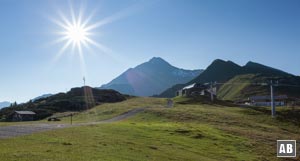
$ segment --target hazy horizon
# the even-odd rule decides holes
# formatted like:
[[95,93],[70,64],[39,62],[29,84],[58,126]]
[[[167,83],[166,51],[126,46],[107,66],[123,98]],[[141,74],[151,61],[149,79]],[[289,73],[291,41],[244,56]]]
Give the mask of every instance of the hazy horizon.
[[[24,1],[12,0],[0,2],[1,35],[0,42],[0,71],[2,76],[0,88],[0,101],[23,102],[40,95],[47,93],[65,92],[71,88],[83,85],[82,76],[86,76],[87,86],[98,87],[108,82],[126,70],[147,61],[153,57],[161,57],[174,66],[186,69],[204,69],[215,59],[230,60],[240,65],[245,65],[249,60],[276,68],[295,75],[300,75],[299,61],[300,57],[300,1],[294,0],[268,0],[264,1],[256,0],[248,1],[230,0],[226,1],[202,0],[171,0],[139,1],[135,0],[113,1],[99,1],[95,0],[83,1],[63,1],[57,0],[33,1]],[[64,32],[64,28],[55,22],[63,19],[62,14],[67,19],[72,19],[71,5],[76,18],[81,12],[80,8],[85,8],[82,17],[82,21],[89,20],[88,25],[96,24],[88,36],[91,40],[89,48],[82,45],[82,56],[72,49],[72,45],[57,56],[67,42],[61,40],[53,44],[61,37],[56,33]],[[89,19],[89,14],[94,16]]]

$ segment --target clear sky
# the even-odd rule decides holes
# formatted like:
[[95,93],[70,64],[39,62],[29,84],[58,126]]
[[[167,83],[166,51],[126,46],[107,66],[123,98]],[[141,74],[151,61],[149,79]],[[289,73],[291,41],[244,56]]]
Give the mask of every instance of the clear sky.
[[[23,102],[42,94],[64,92],[72,87],[84,85],[82,78],[84,74],[88,85],[96,87],[108,82],[128,68],[133,67],[155,56],[161,57],[175,66],[187,69],[205,69],[213,60],[218,58],[233,61],[241,65],[250,60],[281,69],[296,75],[300,75],[300,0],[151,0],[99,0],[95,1],[31,0],[0,0],[0,7],[0,101],[12,101]],[[105,24],[91,30],[94,34],[90,36],[95,42],[103,45],[110,50],[104,51],[97,47],[92,45],[88,48],[83,48],[83,56],[85,60],[85,70],[81,64],[79,54],[70,48],[66,49],[59,58],[55,59],[57,54],[66,42],[52,43],[60,37],[57,33],[65,30],[52,21],[61,19],[59,10],[70,20],[70,3],[77,14],[80,7],[85,8],[84,17],[94,14],[89,23],[106,22]]]

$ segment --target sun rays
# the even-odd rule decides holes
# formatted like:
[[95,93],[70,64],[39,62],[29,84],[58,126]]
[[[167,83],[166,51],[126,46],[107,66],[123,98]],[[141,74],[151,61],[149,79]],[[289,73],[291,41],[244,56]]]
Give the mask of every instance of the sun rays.
[[84,11],[85,11],[81,5],[78,10],[74,9],[72,4],[69,4],[69,10],[65,13],[58,11],[58,18],[51,18],[52,22],[59,27],[59,31],[54,33],[59,37],[53,42],[61,46],[54,59],[57,60],[64,54],[72,54],[72,56],[78,56],[80,60],[81,71],[84,76],[85,74],[85,62],[84,58],[87,53],[94,53],[91,51],[92,47],[96,47],[98,49],[97,52],[108,54],[111,50],[104,45],[92,39],[92,37],[97,35],[95,31],[96,29],[99,34],[99,27],[105,24],[106,20],[98,21],[93,23],[92,20],[95,12],[91,12],[88,16]]
[[145,4],[142,2],[130,4],[130,5],[106,17],[102,17],[96,12],[95,8],[87,8],[86,3],[72,3],[70,0],[67,7],[68,8],[57,10],[57,14],[54,19],[54,17],[50,16],[50,20],[55,24],[57,29],[54,32],[57,38],[49,44],[52,45],[59,46],[53,60],[54,64],[60,59],[67,54],[71,59],[77,57],[80,62],[81,74],[82,76],[86,76],[87,72],[86,71],[85,60],[87,55],[96,53],[101,55],[102,54],[109,57],[114,61],[122,64],[124,60],[120,58],[121,56],[114,52],[104,44],[100,43],[99,35],[103,35],[103,31],[100,30],[102,27],[111,23],[129,16],[139,11],[144,8]]

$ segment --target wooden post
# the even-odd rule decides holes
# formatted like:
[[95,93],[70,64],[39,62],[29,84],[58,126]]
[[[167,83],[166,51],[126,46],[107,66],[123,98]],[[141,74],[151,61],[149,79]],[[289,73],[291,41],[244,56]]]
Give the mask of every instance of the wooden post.
[[72,124],[72,119],[73,113],[71,113],[70,116],[71,126]]

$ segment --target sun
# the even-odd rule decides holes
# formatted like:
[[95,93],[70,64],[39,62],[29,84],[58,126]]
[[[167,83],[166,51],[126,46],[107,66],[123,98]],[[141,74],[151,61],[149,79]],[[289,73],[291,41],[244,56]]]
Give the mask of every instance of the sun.
[[[98,10],[87,6],[86,4],[76,3],[69,2],[69,8],[62,10],[58,8],[56,17],[49,16],[50,21],[52,21],[56,26],[56,31],[53,32],[57,38],[49,44],[51,45],[55,45],[55,47],[59,47],[57,51],[54,56],[53,63],[55,63],[64,55],[68,55],[68,57],[78,57],[80,61],[80,65],[82,73],[86,73],[85,66],[85,58],[89,54],[95,55],[102,54],[111,58],[118,61],[123,61],[121,60],[117,60],[118,58],[117,54],[112,50],[99,42],[103,40],[101,40],[99,36],[106,35],[101,31],[101,27],[102,27],[130,15],[138,9],[140,5],[136,5],[130,6],[114,13],[106,17],[101,16],[96,11]],[[101,19],[95,18],[99,16]],[[85,11],[92,11],[88,13]]]
[[53,60],[55,63],[59,59],[65,54],[73,57],[78,56],[80,62],[80,66],[82,75],[86,75],[85,58],[87,54],[94,54],[99,53],[103,54],[110,55],[111,50],[104,45],[93,39],[97,37],[98,33],[102,33],[100,32],[99,27],[111,22],[106,19],[98,21],[94,21],[94,13],[89,14],[83,13],[85,11],[81,5],[79,8],[74,9],[72,4],[70,4],[70,10],[65,10],[68,12],[63,12],[59,10],[57,11],[58,15],[56,18],[50,17],[50,19],[53,23],[57,25],[57,31],[54,31],[54,33],[58,38],[50,44],[57,44],[61,46],[55,55]]
[[80,25],[76,25],[68,26],[66,31],[65,34],[68,38],[68,39],[72,41],[72,43],[74,43],[78,45],[80,43],[82,43],[88,39],[88,35],[89,35],[87,31],[85,30],[87,29],[83,27],[85,26],[83,26],[79,24]]
[[59,56],[71,47],[71,48],[74,54],[74,49],[77,48],[76,54],[77,52],[80,56],[81,55],[83,54],[82,47],[91,48],[88,46],[93,45],[99,46],[101,45],[90,38],[94,34],[90,31],[94,28],[92,28],[88,25],[89,21],[88,18],[84,23],[82,20],[83,15],[79,14],[78,16],[75,16],[75,14],[72,10],[71,18],[68,19],[65,15],[61,13],[60,15],[61,19],[59,20],[54,20],[54,21],[57,25],[61,27],[61,31],[57,32],[55,32],[59,35],[59,39],[55,42],[62,42],[62,47],[59,52]]
[[[53,42],[56,43],[61,44],[61,47],[57,54],[56,53],[55,60],[61,57],[65,53],[69,53],[73,54],[78,54],[83,65],[84,63],[84,54],[89,53],[91,52],[83,49],[86,49],[90,50],[93,45],[102,52],[106,54],[111,51],[111,50],[106,47],[100,43],[92,39],[95,35],[95,30],[107,23],[107,20],[103,20],[92,23],[92,20],[94,15],[92,14],[85,16],[84,9],[80,8],[75,10],[78,12],[76,13],[72,5],[70,6],[69,14],[58,11],[59,18],[51,18],[52,21],[58,26],[60,31],[56,31],[55,34],[58,35],[58,39]],[[101,32],[97,29],[97,33]]]

